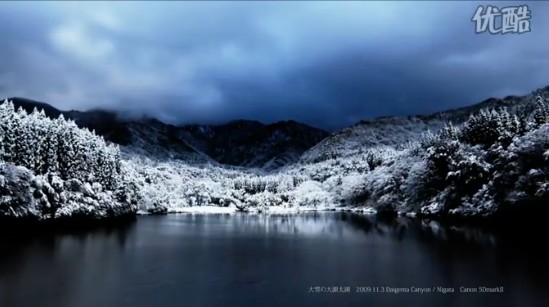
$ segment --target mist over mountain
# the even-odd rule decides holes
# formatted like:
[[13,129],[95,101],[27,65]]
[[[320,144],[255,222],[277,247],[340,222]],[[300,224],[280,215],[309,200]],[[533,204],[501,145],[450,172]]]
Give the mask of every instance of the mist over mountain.
[[[351,156],[358,154],[366,149],[382,146],[401,146],[420,137],[426,133],[440,130],[446,123],[460,124],[464,122],[472,115],[482,110],[502,108],[513,110],[522,107],[526,101],[532,100],[534,93],[523,96],[507,96],[503,98],[489,98],[469,106],[425,115],[382,117],[369,120],[362,120],[353,125],[332,133],[291,120],[267,124],[252,120],[234,120],[224,124],[214,125],[184,125],[178,126],[165,123],[157,119],[145,116],[133,117],[113,111],[95,109],[87,111],[61,111],[46,103],[18,97],[7,98],[17,107],[21,107],[30,113],[34,108],[43,109],[47,116],[55,118],[62,114],[68,119],[72,119],[81,127],[85,127],[104,137],[109,141],[124,146],[122,150],[162,158],[180,159],[195,163],[217,163],[226,165],[250,168],[258,168],[269,171],[298,162],[312,163],[332,158]],[[549,86],[536,91],[545,92],[549,90]]]
[[21,107],[30,113],[35,107],[39,110],[43,109],[47,116],[55,119],[62,114],[65,118],[74,120],[78,126],[93,130],[107,140],[127,148],[133,152],[138,152],[159,157],[180,159],[197,162],[215,162],[234,166],[253,167],[271,170],[296,162],[304,151],[310,148],[323,139],[328,135],[326,131],[293,121],[283,121],[270,124],[264,124],[258,121],[244,120],[236,120],[222,125],[191,125],[175,126],[150,117],[134,118],[125,116],[115,112],[102,110],[78,111],[61,111],[48,104],[18,97],[8,98],[17,108]]
[[[38,2],[0,2],[0,36],[8,41],[0,52],[0,97],[19,96],[48,102],[60,110],[108,109],[133,114],[147,114],[169,124],[218,124],[237,119],[247,119],[270,123],[290,119],[326,130],[338,130],[364,119],[431,113],[465,106],[489,97],[520,95],[546,84],[548,44],[543,44],[549,27],[547,2],[534,1],[528,4],[532,14],[533,31],[523,35],[504,35],[476,34],[471,18],[479,4],[471,1],[437,2],[308,1],[298,2],[193,2],[183,1],[159,2]],[[494,6],[506,7],[509,2],[493,2]]]

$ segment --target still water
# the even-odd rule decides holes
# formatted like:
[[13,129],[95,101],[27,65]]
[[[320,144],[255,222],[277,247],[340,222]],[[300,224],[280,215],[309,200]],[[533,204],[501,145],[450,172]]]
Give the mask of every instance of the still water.
[[[535,241],[533,234],[516,236],[514,231],[497,231],[460,226],[446,226],[433,222],[404,219],[381,221],[369,217],[340,213],[313,213],[287,216],[235,215],[179,215],[138,217],[136,221],[118,226],[71,233],[45,233],[26,235],[4,232],[0,237],[3,242],[0,252],[0,307],[28,306],[83,307],[94,306],[394,306],[549,306],[549,291],[547,279],[549,257],[541,246],[548,240]],[[481,291],[479,287],[496,288],[504,291],[497,293],[460,293],[460,290]]]

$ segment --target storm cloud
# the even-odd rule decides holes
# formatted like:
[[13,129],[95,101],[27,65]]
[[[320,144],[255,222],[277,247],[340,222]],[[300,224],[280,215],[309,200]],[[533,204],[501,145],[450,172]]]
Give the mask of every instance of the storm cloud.
[[[0,97],[20,96],[46,102],[62,109],[106,108],[137,115],[145,114],[172,123],[219,123],[235,119],[253,119],[265,122],[292,119],[327,129],[337,129],[361,120],[390,115],[413,115],[469,105],[487,98],[526,94],[532,90],[549,84],[549,20],[549,2],[528,3],[532,15],[531,32],[522,34],[491,35],[487,33],[475,34],[471,19],[479,3],[471,2],[270,2],[175,2],[0,2]],[[525,4],[521,2],[490,3],[500,7]]]

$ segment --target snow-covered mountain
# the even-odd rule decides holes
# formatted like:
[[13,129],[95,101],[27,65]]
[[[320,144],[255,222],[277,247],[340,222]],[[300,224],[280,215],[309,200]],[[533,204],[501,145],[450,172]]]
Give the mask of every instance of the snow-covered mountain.
[[306,163],[320,162],[331,158],[351,156],[359,153],[365,149],[380,146],[390,146],[398,148],[412,141],[417,141],[421,136],[429,131],[436,132],[449,122],[458,125],[466,121],[471,115],[476,114],[481,110],[504,108],[513,113],[532,111],[524,109],[532,105],[527,103],[531,101],[535,95],[549,93],[549,85],[531,94],[519,97],[515,96],[508,96],[502,99],[490,98],[471,106],[425,115],[390,117],[383,117],[371,120],[365,120],[336,132],[323,140],[305,152],[301,158],[301,162]]
[[103,136],[109,141],[123,146],[122,151],[152,156],[159,158],[180,159],[190,162],[205,163],[219,163],[228,165],[271,170],[296,162],[304,151],[310,148],[326,137],[328,133],[320,129],[293,121],[282,121],[267,125],[256,121],[239,120],[220,125],[192,125],[178,126],[167,124],[153,118],[128,119],[120,117],[117,113],[103,110],[77,111],[61,111],[47,104],[27,99],[14,97],[10,99],[16,107],[22,107],[29,113],[35,108],[44,110],[47,116],[55,118],[62,114],[65,118],[75,120],[78,126],[88,128]]
[[[529,218],[546,214],[549,197],[549,86],[526,96],[491,99],[469,107],[423,116],[383,118],[362,122],[333,134],[305,153],[297,163],[293,163],[301,153],[324,137],[325,132],[291,121],[267,125],[252,121],[235,121],[225,125],[176,127],[153,119],[128,120],[106,111],[62,112],[50,106],[27,100],[13,99],[16,105],[31,110],[37,107],[45,112],[15,111],[12,103],[0,104],[0,196],[0,216],[49,218],[70,217],[81,215],[99,218],[142,212],[160,213],[183,212],[191,207],[207,205],[233,210],[258,210],[262,212],[281,209],[352,207],[389,214],[400,212],[440,218],[517,217]],[[78,126],[95,130],[109,140],[123,146],[108,145],[103,139]],[[45,116],[63,115],[74,120],[51,120]],[[280,167],[269,173],[258,170]],[[227,163],[241,166],[230,168]]]

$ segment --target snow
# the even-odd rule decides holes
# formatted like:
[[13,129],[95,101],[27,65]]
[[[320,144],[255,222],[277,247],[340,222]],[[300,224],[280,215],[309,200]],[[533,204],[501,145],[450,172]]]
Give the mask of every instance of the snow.
[[127,202],[133,192],[129,190],[122,171],[119,147],[111,144],[107,144],[104,139],[85,129],[78,128],[74,121],[64,119],[62,115],[58,118],[53,120],[45,116],[44,112],[36,110],[29,114],[21,108],[15,111],[12,103],[7,101],[0,105],[0,174],[2,185],[0,193],[0,216],[23,217],[41,220],[68,217],[76,215],[98,218],[109,217],[127,214],[134,214],[137,208],[134,204]]
[[[296,214],[308,212],[350,212],[371,215],[375,214],[376,210],[370,207],[363,208],[361,207],[338,207],[334,205],[333,206],[319,207],[297,206],[283,207],[285,206],[277,206],[267,207],[260,211],[258,208],[252,208],[245,214],[270,214],[279,215]],[[200,206],[184,207],[172,208],[167,211],[167,213],[174,214],[242,214],[235,206],[223,207],[208,205],[204,206]],[[136,214],[143,215],[150,215],[151,213],[140,209]]]
[[[364,123],[345,130],[305,154],[299,162],[269,173],[260,170],[225,166],[211,161],[167,158],[164,154],[154,155],[149,151],[134,150],[136,145],[150,146],[146,139],[155,135],[144,133],[143,138],[129,147],[119,148],[63,119],[50,120],[36,112],[30,115],[12,110],[6,102],[0,107],[2,144],[0,170],[0,215],[20,217],[33,216],[39,219],[84,215],[100,218],[123,214],[162,214],[166,213],[189,214],[289,214],[311,211],[347,211],[365,214],[392,212],[413,216],[419,213],[432,216],[489,216],[495,214],[502,203],[514,204],[529,200],[547,200],[549,196],[549,123],[543,122],[539,114],[545,110],[544,104],[529,108],[529,101],[524,101],[519,114],[511,110],[484,111],[457,125],[446,125],[440,117],[424,118],[396,118]],[[57,140],[71,140],[62,151],[48,152],[52,134],[60,136]],[[404,141],[439,126],[444,127],[437,133],[428,133],[415,143]],[[58,157],[55,161],[62,161],[61,165],[53,167],[43,161],[49,161],[48,154]],[[37,148],[32,159],[20,159],[31,152],[29,148]],[[267,162],[276,164],[277,159]]]
[[[303,162],[288,166],[273,173],[266,173],[252,169],[231,169],[217,165],[192,165],[175,161],[143,159],[130,159],[125,162],[136,171],[135,176],[142,186],[143,199],[140,203],[140,212],[144,213],[151,208],[164,207],[167,213],[211,213],[230,214],[244,211],[250,214],[287,214],[311,211],[347,211],[373,215],[378,209],[395,211],[405,215],[413,216],[417,213],[428,215],[439,215],[444,214],[466,216],[491,215],[498,209],[498,203],[494,199],[497,191],[495,177],[504,175],[519,176],[518,182],[525,188],[537,179],[542,181],[535,195],[546,195],[547,184],[543,184],[547,171],[546,165],[538,165],[533,172],[531,167],[523,170],[520,165],[522,152],[546,146],[547,125],[543,125],[524,135],[515,135],[507,150],[502,144],[488,148],[456,140],[463,126],[448,126],[439,134],[428,135],[423,141],[400,148],[385,145],[356,150],[352,147],[346,149],[345,153],[317,162]],[[432,162],[444,163],[447,168],[439,178]],[[507,199],[517,199],[528,195],[520,191],[508,194]],[[501,155],[499,163],[487,160],[489,155]],[[437,180],[445,186],[435,191],[431,186]],[[491,121],[499,117],[498,113],[488,112]],[[472,190],[456,195],[455,188]],[[461,204],[455,208],[449,204],[455,201]],[[546,149],[540,153],[545,156]],[[511,168],[500,168],[506,165]]]
[[181,214],[185,213],[200,214],[227,214],[236,213],[236,208],[234,207],[230,207],[208,206],[194,206],[192,207],[184,207],[172,208],[168,210],[168,213],[177,213]]

